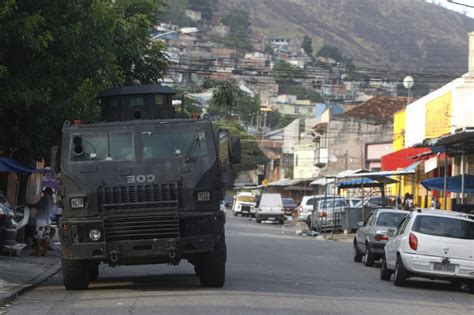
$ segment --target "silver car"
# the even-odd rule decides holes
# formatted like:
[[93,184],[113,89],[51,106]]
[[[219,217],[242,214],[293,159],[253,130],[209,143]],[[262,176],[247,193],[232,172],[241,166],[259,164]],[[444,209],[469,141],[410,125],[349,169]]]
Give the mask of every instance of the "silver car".
[[398,226],[407,215],[409,212],[404,210],[382,209],[378,209],[372,213],[357,231],[354,240],[354,261],[359,262],[363,260],[366,266],[373,266],[375,260],[378,260],[382,258],[384,253],[384,247],[389,239],[389,230],[395,231]]

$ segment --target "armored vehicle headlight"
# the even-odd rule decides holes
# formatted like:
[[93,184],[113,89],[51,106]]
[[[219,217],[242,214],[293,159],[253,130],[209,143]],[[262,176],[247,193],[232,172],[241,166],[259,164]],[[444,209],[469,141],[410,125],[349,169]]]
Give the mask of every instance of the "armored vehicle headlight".
[[197,199],[197,201],[210,201],[211,197],[211,192],[209,191],[198,191],[196,195]]
[[71,208],[75,209],[79,208],[83,208],[85,205],[85,198],[83,197],[74,197],[70,199],[70,204]]
[[93,230],[90,230],[89,234],[89,238],[93,241],[99,241],[101,237],[101,233],[100,230],[96,229],[91,229]]

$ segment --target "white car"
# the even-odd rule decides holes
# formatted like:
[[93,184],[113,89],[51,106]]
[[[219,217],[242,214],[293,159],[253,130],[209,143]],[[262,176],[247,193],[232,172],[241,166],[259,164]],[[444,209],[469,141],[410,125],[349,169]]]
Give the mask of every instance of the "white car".
[[431,209],[415,209],[404,220],[385,246],[380,276],[382,280],[389,280],[394,273],[394,285],[403,286],[409,277],[419,277],[451,281],[453,286],[459,286],[463,283],[468,284],[470,293],[474,293],[474,215]]
[[283,224],[285,219],[284,214],[284,208],[282,199],[281,194],[277,193],[263,193],[260,201],[259,205],[256,210],[256,222],[260,223],[263,221],[277,221],[281,224]]
[[242,216],[246,215],[247,216],[254,216],[255,214],[256,203],[256,199],[255,195],[249,192],[241,192],[236,195],[232,208],[234,216],[236,216],[239,214]]
[[[309,226],[311,225],[311,221],[310,216],[314,208],[315,203],[322,199],[335,197],[334,195],[306,195],[308,196],[303,196],[303,197],[298,208],[298,221],[302,221],[307,223],[308,227]],[[340,198],[338,195],[337,197]]]

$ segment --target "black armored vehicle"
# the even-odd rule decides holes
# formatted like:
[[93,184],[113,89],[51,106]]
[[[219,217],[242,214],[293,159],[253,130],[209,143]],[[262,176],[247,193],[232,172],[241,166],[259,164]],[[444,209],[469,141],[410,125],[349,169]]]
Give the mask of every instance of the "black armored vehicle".
[[85,290],[90,282],[98,279],[98,266],[102,263],[110,265],[168,264],[177,265],[182,260],[188,260],[193,266],[203,287],[222,287],[225,279],[226,248],[224,226],[226,214],[219,209],[225,190],[233,185],[233,165],[240,161],[240,142],[238,138],[230,138],[227,129],[215,130],[210,121],[180,118],[172,106],[171,98],[174,93],[171,88],[155,85],[129,86],[104,91],[100,96],[103,122],[95,124],[64,123],[62,136],[59,192],[64,205],[63,216],[60,220],[59,230],[62,252],[62,267],[65,287],[69,290]]

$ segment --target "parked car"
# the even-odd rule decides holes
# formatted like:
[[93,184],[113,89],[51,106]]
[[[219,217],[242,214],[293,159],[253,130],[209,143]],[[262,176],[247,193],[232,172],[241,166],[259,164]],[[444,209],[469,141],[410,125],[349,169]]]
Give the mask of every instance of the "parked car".
[[237,216],[239,213],[241,216],[248,215],[254,216],[255,214],[256,200],[255,195],[249,192],[239,192],[236,196],[232,208],[234,216]]
[[224,207],[227,208],[232,208],[233,204],[233,201],[234,197],[230,195],[226,195],[224,198],[223,203]]
[[430,209],[415,209],[406,218],[387,243],[385,247],[380,276],[381,280],[390,280],[392,273],[394,274],[394,285],[403,286],[409,277],[422,277],[432,279],[440,279],[450,281],[452,285],[459,286],[463,283],[468,284],[470,293],[474,293],[474,215]]
[[372,197],[363,198],[353,206],[356,207],[362,207],[362,206],[370,208],[380,208],[395,205],[395,198],[390,196],[386,196],[383,198],[380,196],[370,196]]
[[285,219],[284,214],[284,209],[281,194],[277,193],[263,193],[258,207],[256,210],[256,222],[260,223],[265,220],[272,221],[277,221],[283,224]]
[[4,193],[0,192],[0,250],[5,246],[12,246],[16,244],[16,239],[17,231],[15,227],[15,221],[13,209],[11,205],[3,194]]
[[342,197],[329,197],[331,198],[321,199],[316,201],[314,209],[309,217],[310,221],[310,230],[321,231],[322,229],[340,225],[342,213],[345,211],[345,208],[349,207],[349,203]]
[[408,211],[388,209],[378,209],[372,213],[357,231],[354,240],[354,261],[359,262],[363,260],[366,266],[373,266],[374,261],[381,259],[384,253],[384,247],[389,239],[388,231],[391,229],[396,229],[408,213]]
[[357,204],[363,199],[358,197],[357,197],[354,197],[346,199],[348,202],[350,207],[356,207],[356,203]]
[[302,221],[307,223],[308,227],[309,226],[311,225],[311,221],[310,216],[313,210],[314,206],[314,204],[318,201],[322,199],[336,197],[333,195],[306,195],[308,196],[303,196],[303,197],[298,208],[299,213],[298,216],[298,221]]
[[282,198],[283,205],[284,209],[284,213],[285,215],[289,215],[291,216],[296,210],[297,212],[297,205],[293,198]]

